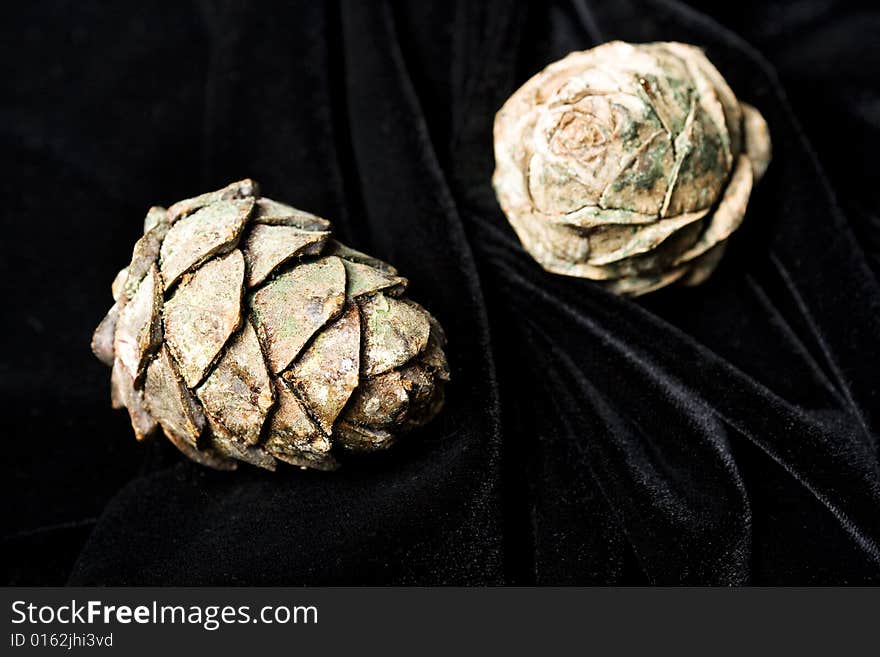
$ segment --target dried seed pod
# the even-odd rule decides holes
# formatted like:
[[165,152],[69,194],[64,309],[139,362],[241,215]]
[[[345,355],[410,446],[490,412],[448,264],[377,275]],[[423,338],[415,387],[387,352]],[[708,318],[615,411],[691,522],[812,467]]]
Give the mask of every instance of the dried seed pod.
[[527,251],[550,272],[592,279],[620,294],[639,295],[677,281],[692,285],[704,281],[719,262],[729,236],[741,224],[753,185],[762,176],[770,160],[770,141],[766,124],[757,109],[738,101],[719,72],[697,47],[673,42],[636,45],[612,41],[587,51],[571,53],[534,76],[513,94],[496,115],[494,130],[496,168],[492,181],[500,204]]
[[273,471],[278,460],[305,467],[333,470],[338,450],[371,451],[388,447],[399,433],[426,424],[440,409],[449,373],[443,351],[445,337],[438,323],[424,308],[402,296],[408,284],[392,266],[337,243],[327,220],[260,196],[256,183],[248,180],[174,204],[169,210],[151,207],[130,264],[118,274],[112,286],[115,303],[96,330],[91,348],[111,370],[112,406],[128,409],[137,440],[144,440],[160,427],[171,442],[193,460],[218,469],[232,469],[241,460]]

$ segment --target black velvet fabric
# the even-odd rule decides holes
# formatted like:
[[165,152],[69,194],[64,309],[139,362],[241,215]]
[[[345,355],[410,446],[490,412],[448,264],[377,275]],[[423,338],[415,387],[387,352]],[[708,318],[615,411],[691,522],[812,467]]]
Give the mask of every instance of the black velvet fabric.
[[[876,8],[831,0],[708,3],[703,10],[671,0],[561,0],[550,2],[256,2],[207,0],[193,3],[109,3],[42,1],[24,3],[0,25],[3,232],[0,277],[2,282],[3,540],[5,579],[12,584],[860,584],[880,582],[880,467],[878,463],[880,316],[877,154],[880,150],[880,15]],[[168,444],[136,445],[125,414],[109,410],[109,372],[88,352],[91,331],[111,304],[109,284],[129,253],[149,204],[168,203],[248,176],[260,180],[265,194],[333,219],[346,243],[394,262],[412,281],[411,294],[438,317],[448,332],[453,381],[444,413],[392,451],[329,474],[297,471],[214,473],[186,461]],[[555,58],[611,39],[685,41],[702,46],[742,99],[758,106],[770,125],[775,157],[719,270],[699,289],[670,288],[636,300],[615,297],[586,281],[546,274],[522,249],[496,203],[491,187],[493,114],[516,87]]]

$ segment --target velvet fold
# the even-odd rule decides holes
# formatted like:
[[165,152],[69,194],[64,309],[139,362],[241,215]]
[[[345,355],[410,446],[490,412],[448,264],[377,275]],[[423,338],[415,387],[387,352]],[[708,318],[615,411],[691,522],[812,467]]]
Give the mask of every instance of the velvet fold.
[[[9,584],[462,584],[863,584],[880,582],[880,377],[880,290],[876,275],[876,194],[863,172],[878,141],[877,87],[880,59],[847,6],[801,1],[814,18],[782,28],[780,15],[755,4],[738,13],[666,0],[490,2],[297,2],[270,6],[242,1],[103,11],[87,3],[32,2],[3,32],[10,93],[0,102],[5,146],[3,271],[6,305],[0,378],[8,423],[4,536]],[[88,352],[88,334],[108,303],[110,280],[127,257],[148,206],[190,196],[247,176],[260,181],[264,193],[333,220],[344,242],[393,263],[411,279],[411,293],[445,325],[452,376],[445,410],[428,427],[402,439],[396,449],[331,474],[287,470],[216,473],[180,459],[169,447],[138,447],[124,418],[110,410],[106,371]],[[491,188],[493,114],[521,83],[556,58],[610,40],[678,40],[701,46],[741,99],[758,107],[769,123],[774,157],[719,268],[702,287],[671,287],[635,300],[614,296],[589,281],[546,273],[526,254],[500,209]],[[812,48],[839,58],[833,74],[816,63]],[[817,20],[839,26],[815,32]]]

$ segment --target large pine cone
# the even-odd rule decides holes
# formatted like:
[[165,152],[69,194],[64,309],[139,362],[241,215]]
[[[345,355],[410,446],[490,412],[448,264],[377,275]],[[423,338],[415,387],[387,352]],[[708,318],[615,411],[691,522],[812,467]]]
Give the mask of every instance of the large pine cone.
[[496,116],[494,128],[496,167],[493,182],[499,203],[526,249],[547,271],[597,280],[609,290],[635,296],[675,282],[696,284],[705,280],[719,262],[728,239],[742,221],[753,185],[764,173],[770,158],[770,141],[766,124],[757,109],[739,101],[718,71],[697,47],[675,42],[644,44],[610,42],[586,51],[572,53],[531,78],[509,98]]
[[326,220],[260,196],[256,183],[247,179],[217,191],[148,212],[144,236],[135,244],[132,261],[113,282],[114,305],[94,333],[92,349],[111,368],[112,406],[127,407],[137,439],[143,440],[160,427],[173,444],[193,460],[218,469],[233,469],[238,459],[273,470],[277,459],[304,467],[334,469],[336,448],[367,452],[388,447],[399,432],[425,424],[439,411],[449,376],[443,348],[445,340],[441,327],[425,309],[402,296],[408,282],[390,265],[346,247],[332,239],[331,226]]

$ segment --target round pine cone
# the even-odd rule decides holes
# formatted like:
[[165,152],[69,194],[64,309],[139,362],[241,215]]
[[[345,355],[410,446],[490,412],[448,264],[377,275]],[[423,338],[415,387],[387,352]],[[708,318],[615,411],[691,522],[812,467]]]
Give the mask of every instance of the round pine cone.
[[219,190],[148,212],[143,237],[136,243],[130,264],[118,274],[112,286],[115,303],[95,332],[91,348],[111,369],[112,406],[128,409],[137,439],[143,440],[159,428],[189,458],[217,469],[233,469],[239,460],[274,470],[276,459],[304,467],[334,469],[336,450],[369,451],[387,448],[398,433],[425,424],[439,411],[449,374],[443,349],[446,340],[439,324],[423,307],[402,296],[408,283],[390,265],[353,250],[332,239],[331,225],[326,220],[260,196],[256,183],[248,179]]
[[636,45],[613,41],[587,51],[570,53],[530,79],[510,97],[495,117],[494,134],[496,165],[493,183],[500,204],[527,251],[548,271],[596,280],[614,292],[636,296],[676,281],[694,285],[706,279],[720,259],[729,236],[741,224],[753,184],[762,176],[771,156],[767,126],[757,109],[738,101],[719,72],[697,47],[673,42]]

